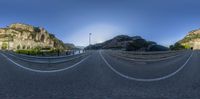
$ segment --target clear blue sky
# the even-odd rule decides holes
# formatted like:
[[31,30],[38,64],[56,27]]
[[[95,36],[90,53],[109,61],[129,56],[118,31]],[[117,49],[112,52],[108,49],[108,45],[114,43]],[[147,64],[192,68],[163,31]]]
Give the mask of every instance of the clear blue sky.
[[4,27],[9,24],[18,22],[25,23],[46,28],[50,32],[54,33],[57,37],[65,42],[73,43],[77,45],[88,45],[88,35],[90,31],[92,34],[92,43],[96,43],[104,41],[116,35],[121,34],[126,34],[131,36],[138,35],[143,37],[148,40],[156,41],[157,43],[162,44],[167,46],[179,40],[185,36],[191,30],[200,28],[200,0],[0,0],[0,27]]

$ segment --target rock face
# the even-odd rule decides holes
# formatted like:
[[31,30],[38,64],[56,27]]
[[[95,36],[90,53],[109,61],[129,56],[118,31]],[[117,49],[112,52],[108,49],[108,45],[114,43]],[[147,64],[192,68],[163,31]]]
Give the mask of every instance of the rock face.
[[19,49],[32,49],[37,47],[46,48],[61,49],[65,49],[65,47],[62,41],[58,39],[52,34],[48,33],[44,28],[39,27],[35,27],[30,25],[18,23],[14,24],[10,24],[12,25],[5,27],[7,28],[0,28],[0,49],[18,50]]
[[200,29],[196,29],[198,30],[194,30],[188,33],[188,35],[187,35],[181,40],[176,43],[179,43],[187,48],[200,49]]
[[86,49],[121,49],[129,51],[162,51],[167,50],[169,49],[165,47],[160,45],[156,45],[158,44],[152,41],[147,41],[141,37],[139,36],[135,36],[131,37],[126,35],[120,35],[115,37],[114,38],[109,40],[102,43],[97,44],[86,47]]

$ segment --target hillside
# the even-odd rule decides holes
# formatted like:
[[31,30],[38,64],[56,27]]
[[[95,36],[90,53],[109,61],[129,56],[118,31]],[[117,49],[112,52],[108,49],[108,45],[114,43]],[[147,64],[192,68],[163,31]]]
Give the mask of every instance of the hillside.
[[63,42],[57,38],[52,34],[50,33],[46,30],[44,28],[32,26],[27,24],[15,23],[17,24],[12,24],[4,28],[0,28],[0,49],[18,50],[21,49],[32,49],[38,47],[48,49],[60,49],[62,50],[66,48]]
[[130,51],[162,51],[167,50],[169,49],[165,47],[157,44],[157,43],[152,41],[148,41],[139,36],[135,36],[131,37],[127,35],[119,35],[115,37],[102,43],[97,44],[86,47],[86,49],[120,49]]
[[200,49],[200,29],[196,29],[198,30],[194,30],[190,32],[181,40],[176,43],[178,43],[186,48]]

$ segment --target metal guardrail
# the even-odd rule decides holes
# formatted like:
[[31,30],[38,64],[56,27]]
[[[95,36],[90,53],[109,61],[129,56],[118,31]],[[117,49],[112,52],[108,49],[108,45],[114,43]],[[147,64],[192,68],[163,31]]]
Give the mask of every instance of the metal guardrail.
[[153,59],[143,59],[135,58],[131,58],[119,55],[113,54],[108,53],[110,54],[108,55],[115,57],[127,60],[139,62],[152,62],[161,61],[173,58],[180,56],[182,55],[180,54],[179,56],[178,54],[176,55],[166,57]]
[[[136,54],[131,54],[125,53],[127,54],[121,53],[117,52],[119,53],[114,52],[110,51],[112,52],[107,51],[109,52],[105,52],[108,54],[112,56],[122,58],[127,60],[138,61],[158,61],[168,59],[175,57],[180,56],[182,52],[186,52],[187,51],[183,51],[179,52],[181,51],[172,54],[168,53],[169,54],[165,53],[167,54],[145,54],[146,55],[138,54],[140,55]],[[147,57],[147,55],[154,55],[158,57],[151,58]],[[163,56],[164,55],[164,57],[160,57],[156,55],[162,55]],[[125,55],[120,55],[120,54],[124,54]],[[126,56],[129,55],[129,57]],[[147,58],[144,58],[145,57]]]
[[127,54],[140,55],[153,55],[164,54],[168,54],[172,53],[183,52],[187,50],[181,50],[179,51],[164,51],[150,52],[137,52],[133,51],[135,52],[131,51],[118,51],[118,52]]
[[7,52],[11,54],[12,54],[23,57],[30,58],[43,59],[52,59],[65,58],[76,55],[84,54],[82,53],[72,55],[74,54],[71,55],[61,56],[54,56],[48,57],[34,56],[26,55],[22,54],[18,54],[13,52]]
[[5,54],[10,56],[13,57],[14,57],[23,61],[33,63],[46,64],[53,64],[62,63],[74,60],[82,57],[88,55],[86,54],[79,54],[80,56],[75,57],[67,59],[62,59],[62,61],[59,57],[60,60],[55,61],[55,58],[44,58],[47,60],[43,61],[45,60],[41,61],[38,61],[34,60],[36,61],[33,60],[22,58],[18,56],[12,55],[14,54],[6,53]]

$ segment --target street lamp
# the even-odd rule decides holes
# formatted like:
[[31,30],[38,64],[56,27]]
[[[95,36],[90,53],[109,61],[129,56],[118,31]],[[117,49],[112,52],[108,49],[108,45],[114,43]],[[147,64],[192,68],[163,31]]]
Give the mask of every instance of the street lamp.
[[9,39],[10,35],[9,34],[7,38],[8,42],[7,40],[8,44],[7,48],[8,46],[8,51],[10,48],[9,43],[10,37]]
[[91,44],[91,37],[92,33],[89,33],[89,47]]
[[92,33],[89,33],[89,51],[91,48],[91,37]]

